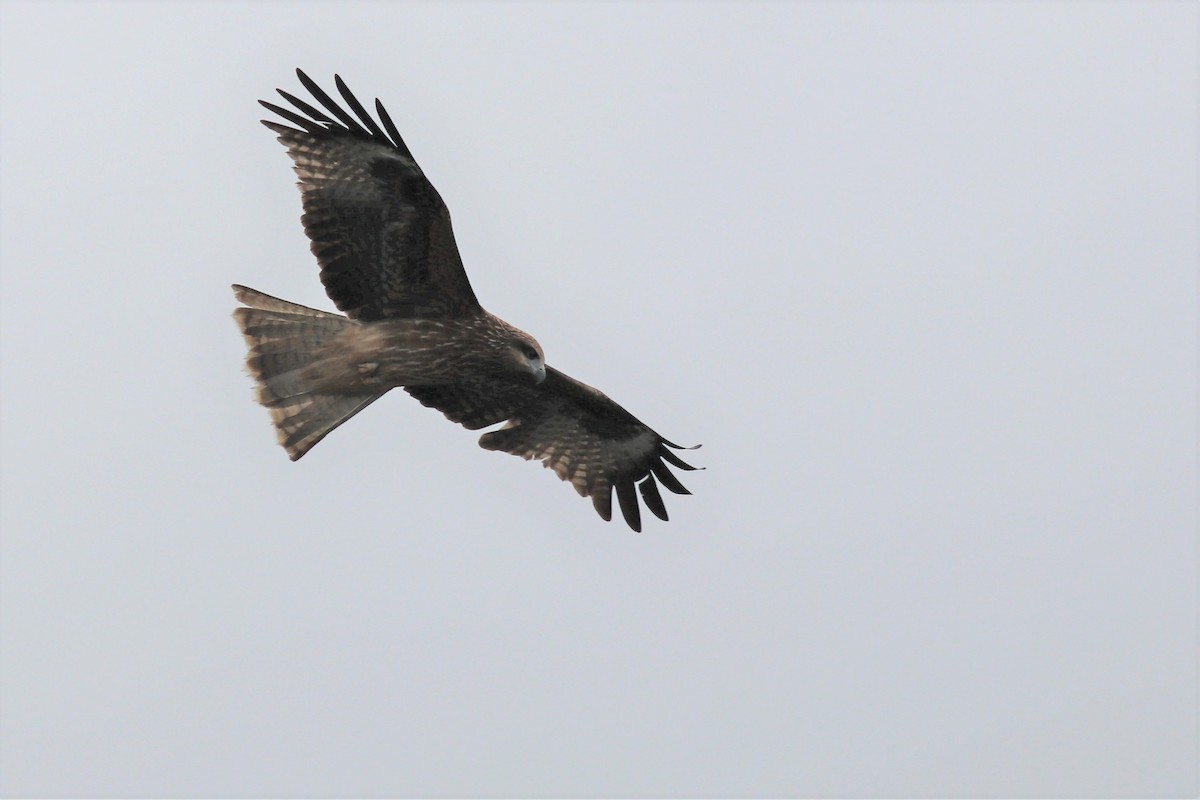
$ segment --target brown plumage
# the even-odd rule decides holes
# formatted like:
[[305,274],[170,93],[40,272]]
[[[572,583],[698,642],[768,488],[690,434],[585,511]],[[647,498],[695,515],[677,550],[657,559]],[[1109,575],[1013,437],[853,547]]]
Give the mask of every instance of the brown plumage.
[[652,514],[668,519],[656,480],[673,493],[689,494],[665,465],[694,470],[671,451],[681,447],[668,442],[604,394],[547,366],[537,341],[480,307],[461,263],[446,206],[415,161],[381,103],[376,100],[377,123],[336,75],[337,90],[354,115],[342,108],[299,69],[299,79],[325,112],[279,89],[279,94],[301,113],[263,101],[262,105],[296,127],[264,120],[292,157],[303,199],[303,223],[329,297],[346,316],[304,307],[235,284],[235,296],[244,305],[233,314],[248,343],[247,367],[258,383],[258,401],[269,409],[281,444],[295,461],[336,427],[396,386],[471,430],[507,422],[479,439],[482,447],[541,461],[592,503],[603,519],[610,520],[614,490],[626,522],[636,531],[641,527],[638,493]]

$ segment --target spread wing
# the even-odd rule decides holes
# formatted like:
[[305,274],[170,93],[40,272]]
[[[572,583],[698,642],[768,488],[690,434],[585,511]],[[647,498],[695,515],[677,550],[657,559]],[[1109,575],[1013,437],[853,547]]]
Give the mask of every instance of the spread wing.
[[656,481],[676,494],[691,494],[667,467],[668,463],[684,470],[694,470],[671,451],[682,448],[664,439],[601,392],[547,366],[545,381],[536,385],[485,378],[475,383],[404,388],[424,405],[441,410],[446,417],[473,430],[507,420],[506,427],[482,435],[480,446],[542,461],[562,479],[571,483],[581,496],[590,496],[599,515],[610,521],[614,489],[625,520],[636,532],[642,528],[637,492],[648,509],[663,521],[669,519]]
[[263,120],[287,148],[300,180],[304,212],[302,220],[321,268],[321,279],[331,300],[351,318],[365,321],[412,316],[461,316],[478,312],[480,308],[461,263],[446,205],[415,161],[382,104],[377,99],[375,107],[383,127],[375,121],[338,76],[334,77],[339,92],[354,116],[341,107],[299,69],[298,77],[325,112],[280,89],[278,93],[301,113],[263,101],[259,103],[296,127]]

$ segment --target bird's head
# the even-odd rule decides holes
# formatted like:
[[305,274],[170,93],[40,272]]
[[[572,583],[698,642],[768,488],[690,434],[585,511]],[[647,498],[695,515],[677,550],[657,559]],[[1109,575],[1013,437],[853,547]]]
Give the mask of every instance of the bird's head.
[[540,383],[546,378],[546,369],[543,351],[537,341],[522,332],[517,332],[510,344],[509,351],[518,371],[532,375],[535,383]]

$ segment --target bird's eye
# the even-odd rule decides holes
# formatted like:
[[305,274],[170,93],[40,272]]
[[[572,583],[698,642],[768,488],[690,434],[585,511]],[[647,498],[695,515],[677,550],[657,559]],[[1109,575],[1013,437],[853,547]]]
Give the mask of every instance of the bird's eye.
[[523,350],[526,357],[532,361],[537,359],[537,353],[535,349],[528,345],[524,345]]

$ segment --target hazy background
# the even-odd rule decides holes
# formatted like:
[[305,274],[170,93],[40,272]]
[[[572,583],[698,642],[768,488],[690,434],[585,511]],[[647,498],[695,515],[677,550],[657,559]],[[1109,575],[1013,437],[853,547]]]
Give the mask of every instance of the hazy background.
[[[2,542],[0,570],[0,791],[8,795],[1194,795],[1197,791],[1197,108],[1197,13],[1195,3],[572,5],[27,4],[0,3]],[[538,337],[553,365],[604,390],[709,467],[684,478],[695,497],[667,497],[672,520],[639,534],[608,523],[545,469],[476,447],[477,438],[399,392],[377,403],[294,465],[284,456],[242,370],[243,344],[230,317],[232,281],[326,309],[287,156],[258,121],[275,86],[298,92],[297,65],[329,87],[337,70],[363,99],[382,97],[416,156],[449,204],[472,283],[485,306]]]

